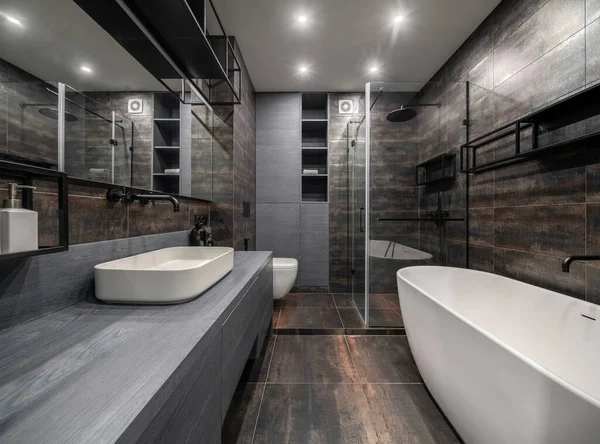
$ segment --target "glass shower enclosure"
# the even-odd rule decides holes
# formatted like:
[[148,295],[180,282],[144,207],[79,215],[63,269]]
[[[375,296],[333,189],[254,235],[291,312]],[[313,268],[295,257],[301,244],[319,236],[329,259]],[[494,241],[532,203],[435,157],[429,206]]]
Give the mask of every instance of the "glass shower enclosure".
[[396,282],[396,272],[401,268],[418,265],[432,265],[466,267],[468,262],[467,233],[467,177],[458,173],[460,166],[460,146],[468,140],[468,85],[464,82],[404,82],[400,83],[366,83],[364,115],[348,123],[349,237],[351,288],[353,302],[367,327],[397,327],[390,324],[402,316],[393,317],[394,312],[399,312]]

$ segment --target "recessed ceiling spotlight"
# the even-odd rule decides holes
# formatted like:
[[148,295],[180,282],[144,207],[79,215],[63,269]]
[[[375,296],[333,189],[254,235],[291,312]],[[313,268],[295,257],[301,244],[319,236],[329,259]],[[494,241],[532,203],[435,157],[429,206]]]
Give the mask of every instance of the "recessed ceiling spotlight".
[[308,20],[307,16],[303,15],[299,15],[297,18],[298,22],[301,24],[305,24]]
[[5,13],[0,13],[0,15],[4,17],[7,21],[18,26],[22,26],[22,22],[16,18],[12,16]]
[[373,65],[370,69],[369,71],[372,73],[377,73],[379,71],[379,67],[377,65]]
[[90,74],[88,73],[92,73],[92,69],[89,66],[83,65],[80,68],[80,70],[84,72]]
[[400,15],[398,15],[394,17],[393,22],[394,24],[398,24],[402,22],[404,20],[404,16]]
[[309,67],[305,65],[300,65],[298,69],[298,70],[300,74],[304,74],[308,73]]

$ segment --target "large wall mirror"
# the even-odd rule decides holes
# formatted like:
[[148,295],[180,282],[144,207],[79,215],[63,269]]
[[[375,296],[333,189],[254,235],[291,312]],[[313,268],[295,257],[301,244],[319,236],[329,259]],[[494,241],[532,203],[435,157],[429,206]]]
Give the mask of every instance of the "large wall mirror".
[[[212,200],[214,114],[210,105],[181,81],[172,81],[167,89],[72,0],[4,0],[0,6],[0,147],[0,159],[65,171],[70,177],[145,189],[208,200]],[[59,115],[64,115],[64,132],[59,131]]]

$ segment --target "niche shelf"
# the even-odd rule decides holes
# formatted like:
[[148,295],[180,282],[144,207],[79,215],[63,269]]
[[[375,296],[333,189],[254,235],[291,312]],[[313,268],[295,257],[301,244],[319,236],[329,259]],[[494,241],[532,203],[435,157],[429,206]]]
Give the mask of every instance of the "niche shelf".
[[310,174],[305,173],[305,170],[317,170],[319,175],[327,175],[327,165],[328,153],[326,149],[307,149],[309,150],[302,149],[302,172],[303,176],[310,175]]
[[327,175],[312,176],[306,175],[302,177],[302,202],[328,202],[328,179]]
[[454,180],[456,175],[455,154],[441,154],[417,165],[416,168],[416,181],[417,185],[425,185],[447,180]]
[[179,194],[180,190],[180,174],[166,174],[164,170],[171,169],[181,169],[181,151],[180,147],[181,137],[181,110],[180,101],[170,93],[154,93],[153,145],[153,160],[152,164],[153,180],[153,189],[162,192],[172,194]]
[[[543,156],[549,156],[559,151],[578,146],[584,141],[600,141],[600,84],[594,86],[559,100],[526,116],[480,136],[461,146],[460,166],[463,173],[480,173],[497,169],[520,163]],[[489,161],[481,161],[481,148],[509,137],[514,137],[514,150],[511,155]],[[530,142],[530,146],[526,147],[522,146],[524,133]]]
[[306,93],[302,95],[302,121],[323,121],[327,122],[328,116],[328,97],[326,93]]
[[328,121],[304,120],[302,122],[302,147],[316,147],[318,148],[327,147]]
[[[302,93],[301,144],[301,176],[302,202],[328,202],[328,112],[329,102],[327,93]],[[318,174],[307,174],[304,170],[314,170]]]

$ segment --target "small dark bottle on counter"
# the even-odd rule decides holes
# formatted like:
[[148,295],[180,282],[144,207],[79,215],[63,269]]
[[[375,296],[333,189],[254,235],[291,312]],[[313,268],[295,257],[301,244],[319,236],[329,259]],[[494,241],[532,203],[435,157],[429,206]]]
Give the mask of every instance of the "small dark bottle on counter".
[[206,227],[206,234],[207,238],[206,245],[207,246],[211,247],[214,246],[212,235],[212,231],[211,227]]
[[207,242],[207,233],[205,227],[205,218],[202,216],[195,216],[194,227],[190,233],[190,246],[205,246]]

